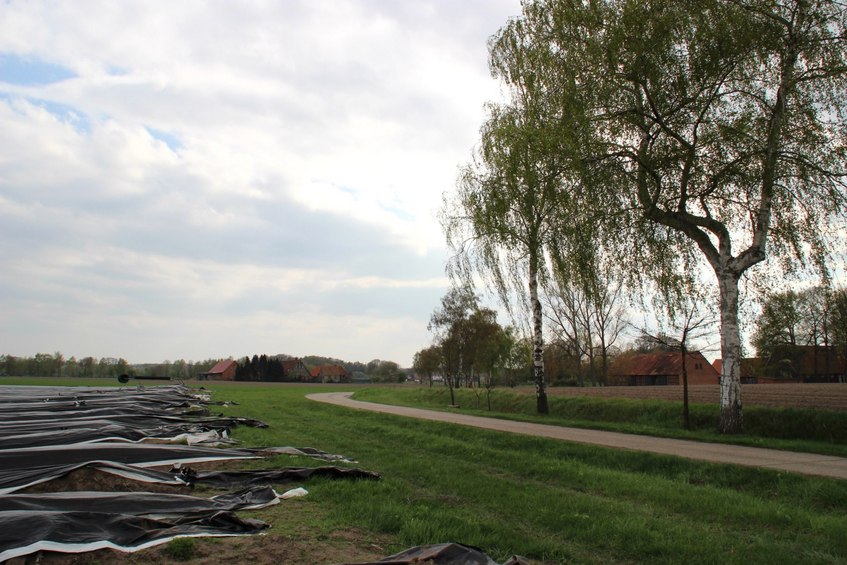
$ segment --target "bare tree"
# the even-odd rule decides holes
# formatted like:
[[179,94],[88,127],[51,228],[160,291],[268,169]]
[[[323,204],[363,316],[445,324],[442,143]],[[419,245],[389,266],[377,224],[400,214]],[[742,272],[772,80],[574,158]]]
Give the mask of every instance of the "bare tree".
[[689,398],[687,359],[691,342],[705,337],[711,334],[716,323],[714,318],[701,312],[696,303],[689,303],[671,314],[671,333],[663,332],[651,333],[642,328],[640,338],[644,343],[651,343],[666,349],[678,351],[680,355],[683,387],[683,425],[686,430],[690,429]]
[[618,282],[609,282],[597,276],[589,285],[587,289],[581,289],[567,282],[560,276],[556,276],[546,290],[547,318],[555,342],[567,344],[567,351],[576,357],[580,365],[578,376],[580,386],[584,386],[583,360],[584,366],[593,385],[606,384],[610,353],[628,325],[625,309],[621,303],[624,287]]

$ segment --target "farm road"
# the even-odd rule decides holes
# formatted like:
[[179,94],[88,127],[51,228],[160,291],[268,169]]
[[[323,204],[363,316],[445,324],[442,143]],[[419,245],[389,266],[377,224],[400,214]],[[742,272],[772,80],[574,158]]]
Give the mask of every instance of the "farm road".
[[351,399],[353,392],[333,392],[306,395],[309,399],[345,407],[506,432],[522,434],[614,448],[649,452],[705,461],[766,468],[809,475],[843,479],[847,480],[847,458],[805,453],[654,437],[595,430],[563,427],[466,415],[453,412],[444,412],[358,401]]

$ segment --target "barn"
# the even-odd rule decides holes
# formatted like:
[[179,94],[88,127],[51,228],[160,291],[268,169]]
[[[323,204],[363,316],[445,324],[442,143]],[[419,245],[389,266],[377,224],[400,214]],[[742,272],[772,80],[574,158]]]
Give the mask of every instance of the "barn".
[[209,380],[224,380],[231,381],[235,379],[237,367],[236,361],[230,359],[228,360],[224,360],[219,362],[208,371],[198,375],[200,379]]
[[325,383],[347,383],[351,381],[352,374],[342,366],[337,364],[325,364],[314,367],[311,372],[311,376],[315,381]]
[[[656,352],[652,353],[622,355],[613,362],[609,369],[608,386],[639,386],[678,385],[683,384],[683,374],[682,354],[678,352]],[[685,366],[689,385],[711,384],[718,384],[720,375],[698,350],[686,353]]]

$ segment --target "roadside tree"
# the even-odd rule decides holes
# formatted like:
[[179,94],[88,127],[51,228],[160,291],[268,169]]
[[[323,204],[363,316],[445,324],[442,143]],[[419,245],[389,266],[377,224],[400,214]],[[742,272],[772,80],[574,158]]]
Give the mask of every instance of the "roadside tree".
[[559,153],[572,157],[572,168],[581,172],[585,187],[580,217],[558,217],[559,222],[579,221],[596,229],[573,229],[572,237],[590,236],[601,257],[636,284],[649,277],[668,298],[684,296],[703,259],[715,275],[721,324],[722,374],[719,429],[725,433],[740,433],[743,421],[740,381],[741,343],[738,314],[740,277],[771,254],[781,259],[779,264],[786,272],[807,266],[827,276],[828,239],[826,226],[844,215],[847,148],[847,24],[843,3],[827,0],[788,0],[776,3],[753,0],[706,0],[699,2],[669,2],[527,0],[521,17],[509,21],[490,42],[494,73],[529,90],[533,98],[544,98],[545,123],[560,124]]
[[673,336],[663,331],[652,334],[642,329],[638,339],[643,347],[652,345],[654,350],[678,352],[680,356],[683,387],[683,425],[686,430],[691,429],[690,420],[688,370],[686,362],[690,346],[693,340],[701,339],[711,334],[712,328],[715,324],[715,320],[708,315],[702,314],[696,303],[690,302],[671,313],[671,329]]
[[421,376],[426,378],[429,386],[431,387],[433,383],[433,377],[438,371],[440,366],[441,352],[440,347],[436,345],[432,345],[415,353],[413,361],[413,369],[417,375]]
[[499,348],[503,346],[502,327],[496,322],[496,314],[493,310],[479,307],[479,299],[469,287],[452,287],[441,300],[441,306],[434,311],[431,317],[429,328],[435,335],[435,351],[439,352],[438,369],[450,391],[451,404],[455,404],[455,387],[479,385],[480,373],[495,371],[502,352]]

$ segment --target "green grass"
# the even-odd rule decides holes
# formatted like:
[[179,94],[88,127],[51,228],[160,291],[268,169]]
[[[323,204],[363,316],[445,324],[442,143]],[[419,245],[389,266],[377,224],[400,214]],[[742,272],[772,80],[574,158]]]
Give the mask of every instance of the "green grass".
[[178,561],[186,561],[195,556],[197,543],[194,538],[175,538],[168,543],[163,550],[166,555]]
[[458,412],[480,416],[576,427],[712,442],[733,444],[843,456],[847,456],[847,412],[826,410],[775,408],[750,405],[744,409],[744,434],[726,436],[717,432],[718,407],[710,404],[690,404],[691,430],[682,429],[682,402],[612,398],[548,396],[550,415],[537,415],[534,395],[497,388],[491,394],[492,411],[488,411],[484,391],[479,397],[473,390],[463,389],[453,391],[460,409],[449,408],[449,391],[442,387],[369,387],[355,392],[356,400]]
[[[309,536],[319,544],[336,530],[357,529],[372,533],[389,553],[414,545],[452,541],[479,546],[499,562],[514,554],[523,554],[538,563],[847,563],[847,482],[766,470],[695,462],[679,458],[601,448],[353,410],[309,401],[303,395],[313,391],[345,390],[339,387],[303,387],[210,383],[216,399],[238,401],[240,405],[222,409],[225,413],[261,419],[270,425],[268,429],[237,428],[234,436],[248,446],[310,446],[356,458],[360,467],[383,474],[381,481],[311,481],[305,485],[311,495],[249,514],[272,523],[271,536]],[[255,465],[319,464],[296,458],[279,457]]]
[[214,386],[219,396],[243,403],[229,411],[269,422],[271,429],[239,429],[235,436],[249,443],[263,445],[306,444],[358,458],[362,467],[384,474],[381,482],[312,482],[307,485],[312,494],[311,502],[328,511],[323,517],[331,527],[361,527],[393,539],[393,550],[424,543],[455,541],[479,546],[499,561],[516,552],[542,562],[613,563],[731,563],[754,562],[789,563],[835,563],[847,560],[847,517],[847,483],[771,471],[698,463],[671,457],[604,449],[357,411],[305,401],[306,388]]

